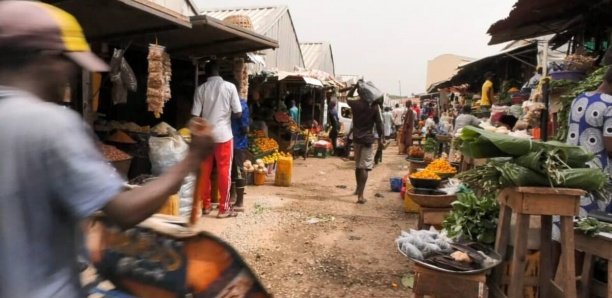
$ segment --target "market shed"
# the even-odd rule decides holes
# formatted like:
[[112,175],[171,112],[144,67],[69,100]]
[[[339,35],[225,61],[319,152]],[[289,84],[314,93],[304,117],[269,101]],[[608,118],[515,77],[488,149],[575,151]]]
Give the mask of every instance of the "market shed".
[[489,44],[497,44],[509,41],[536,37],[551,34],[560,34],[568,31],[585,29],[596,33],[603,28],[612,26],[612,1],[606,0],[594,0],[590,1],[576,0],[542,0],[538,1],[524,0],[518,0],[513,9],[506,18],[498,21],[489,27],[488,33],[492,36]]
[[203,10],[201,14],[222,20],[230,16],[240,15],[249,17],[252,23],[255,32],[278,42],[278,48],[261,51],[265,65],[264,70],[294,71],[296,67],[304,68],[305,65],[298,39],[289,10],[287,6],[271,6],[269,7],[243,8]]
[[310,42],[308,43],[301,43],[300,45],[305,65],[307,69],[323,71],[335,77],[335,67],[333,55],[332,48],[330,44],[325,42]]

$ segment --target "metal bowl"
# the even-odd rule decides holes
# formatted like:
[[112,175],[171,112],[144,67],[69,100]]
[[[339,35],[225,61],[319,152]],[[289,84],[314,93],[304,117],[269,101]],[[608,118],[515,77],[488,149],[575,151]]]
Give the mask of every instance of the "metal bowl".
[[457,199],[456,195],[448,195],[441,191],[429,189],[418,189],[413,189],[407,190],[406,195],[410,196],[415,203],[422,207],[429,208],[447,208],[451,207],[451,203]]
[[479,269],[464,271],[458,271],[450,270],[436,266],[425,261],[412,258],[406,254],[400,249],[399,244],[397,244],[396,247],[399,252],[410,260],[417,264],[426,268],[441,272],[464,275],[469,275],[482,273],[487,271],[497,266],[502,263],[502,258],[500,254],[493,250],[489,249],[482,252],[491,258],[496,260],[496,263]]
[[441,182],[441,180],[423,179],[414,178],[410,177],[409,179],[412,186],[416,188],[434,189],[438,188]]

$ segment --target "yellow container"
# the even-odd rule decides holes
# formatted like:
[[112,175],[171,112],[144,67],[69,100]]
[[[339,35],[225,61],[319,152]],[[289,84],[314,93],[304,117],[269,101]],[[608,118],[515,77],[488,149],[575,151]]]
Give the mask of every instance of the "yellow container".
[[[420,206],[413,201],[412,198],[408,192],[409,191],[407,191],[404,197],[404,208],[406,213],[419,213],[420,211]],[[412,188],[409,184],[407,187],[408,188]]]
[[162,207],[157,213],[174,216],[178,216],[179,214],[179,196],[175,194],[175,195],[170,196],[166,202]]
[[254,174],[254,184],[257,186],[264,185],[266,180],[266,173],[256,172]]
[[287,158],[280,158],[278,161],[276,170],[275,181],[275,185],[278,186],[288,187],[291,186],[292,174],[293,160],[292,156]]

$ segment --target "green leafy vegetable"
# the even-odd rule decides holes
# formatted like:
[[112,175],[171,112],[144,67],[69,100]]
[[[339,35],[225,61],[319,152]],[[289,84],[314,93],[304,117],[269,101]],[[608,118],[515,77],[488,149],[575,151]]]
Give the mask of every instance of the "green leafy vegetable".
[[612,232],[612,225],[607,223],[600,222],[600,221],[594,218],[587,217],[579,220],[576,225],[576,229],[580,231],[589,236],[593,236],[601,232],[608,232],[608,233]]
[[499,206],[494,195],[490,195],[478,197],[472,192],[463,192],[457,194],[457,200],[452,203],[452,210],[442,223],[450,238],[475,241],[485,244],[493,244],[495,240],[499,211]]
[[579,95],[583,93],[596,90],[603,80],[603,77],[608,67],[602,67],[591,73],[584,81],[570,83],[566,81],[551,81],[552,89],[553,94],[557,89],[557,92],[561,93],[560,100],[561,107],[557,115],[557,123],[559,124],[559,128],[554,138],[555,139],[561,141],[565,141],[567,136],[569,116],[573,100]]

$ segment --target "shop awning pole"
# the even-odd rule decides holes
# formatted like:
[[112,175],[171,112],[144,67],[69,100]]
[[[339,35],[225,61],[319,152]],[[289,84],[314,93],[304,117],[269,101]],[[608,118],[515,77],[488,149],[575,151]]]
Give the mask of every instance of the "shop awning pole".
[[194,95],[197,90],[199,81],[199,60],[196,58],[192,60],[194,65],[195,65],[195,70],[194,87]]

